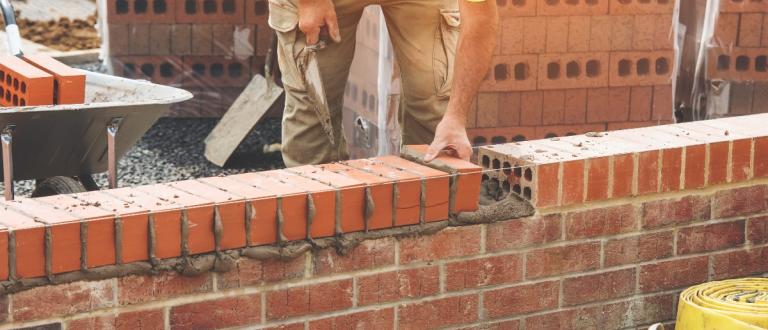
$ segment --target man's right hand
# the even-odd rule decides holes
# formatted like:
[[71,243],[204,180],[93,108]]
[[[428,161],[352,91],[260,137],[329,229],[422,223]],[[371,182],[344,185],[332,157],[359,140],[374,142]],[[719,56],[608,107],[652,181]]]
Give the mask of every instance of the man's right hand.
[[331,38],[336,42],[340,42],[341,40],[335,8],[332,0],[299,0],[299,28],[306,36],[307,45],[315,45],[319,40],[320,33],[323,26],[327,26]]

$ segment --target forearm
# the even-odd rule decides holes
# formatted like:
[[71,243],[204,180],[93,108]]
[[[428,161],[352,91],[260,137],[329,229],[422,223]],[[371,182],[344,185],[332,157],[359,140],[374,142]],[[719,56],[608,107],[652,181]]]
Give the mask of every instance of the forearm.
[[498,28],[498,17],[495,5],[488,4],[468,3],[462,2],[462,25],[455,60],[452,91],[446,115],[465,122],[468,110],[476,96],[479,86],[489,69],[492,55],[497,42]]

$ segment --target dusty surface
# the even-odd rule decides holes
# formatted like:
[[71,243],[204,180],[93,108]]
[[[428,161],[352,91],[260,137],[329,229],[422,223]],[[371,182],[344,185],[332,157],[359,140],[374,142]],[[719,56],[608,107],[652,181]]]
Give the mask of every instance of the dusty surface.
[[19,15],[17,21],[23,38],[46,46],[61,51],[95,49],[101,47],[101,41],[95,28],[96,20],[96,16],[92,15],[84,19],[72,19],[65,17],[44,21],[37,21],[28,19]]

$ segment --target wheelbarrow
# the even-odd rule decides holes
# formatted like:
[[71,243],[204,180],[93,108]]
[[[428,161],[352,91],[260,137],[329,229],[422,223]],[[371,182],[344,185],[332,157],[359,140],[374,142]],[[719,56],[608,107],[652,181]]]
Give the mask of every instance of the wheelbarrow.
[[[14,199],[13,180],[36,179],[37,195],[49,195],[99,189],[91,174],[108,172],[109,188],[117,188],[117,162],[144,134],[172,104],[192,98],[192,94],[180,89],[81,70],[86,74],[85,103],[74,105],[34,106],[0,108],[0,141],[2,145],[2,173],[5,200]],[[21,39],[15,20],[13,7],[8,0],[0,0],[0,6],[6,26],[9,46],[13,55],[21,55]]]

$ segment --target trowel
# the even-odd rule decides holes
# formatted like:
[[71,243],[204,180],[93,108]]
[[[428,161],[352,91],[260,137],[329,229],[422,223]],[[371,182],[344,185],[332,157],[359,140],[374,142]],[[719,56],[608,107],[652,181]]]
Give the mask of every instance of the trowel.
[[266,55],[264,72],[264,76],[256,74],[205,140],[205,157],[213,163],[222,167],[239,145],[284,92],[283,88],[277,85],[274,78],[275,56],[277,49],[277,39],[273,31],[271,45]]
[[329,35],[327,27],[321,27],[320,37],[318,43],[314,45],[307,45],[299,56],[299,69],[304,73],[303,77],[309,98],[312,102],[313,109],[319,120],[324,131],[328,137],[331,145],[335,145],[334,133],[327,99],[317,59],[317,53],[327,46]]

